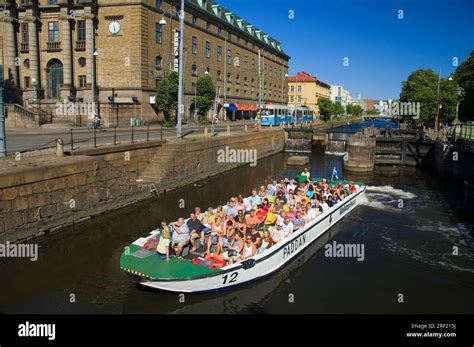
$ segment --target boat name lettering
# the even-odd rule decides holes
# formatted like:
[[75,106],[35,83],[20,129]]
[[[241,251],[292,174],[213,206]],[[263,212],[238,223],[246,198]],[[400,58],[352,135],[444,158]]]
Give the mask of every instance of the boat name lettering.
[[284,259],[292,254],[302,246],[306,241],[306,235],[303,235],[293,241],[284,248],[283,253],[283,259]]
[[353,206],[356,202],[356,201],[357,200],[353,199],[347,203],[342,207],[340,209],[340,214],[343,214],[344,213]]

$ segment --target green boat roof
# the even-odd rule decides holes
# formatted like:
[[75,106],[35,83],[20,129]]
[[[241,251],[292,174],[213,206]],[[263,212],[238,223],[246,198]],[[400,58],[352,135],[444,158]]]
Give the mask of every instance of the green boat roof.
[[190,259],[180,259],[173,257],[171,257],[169,262],[155,255],[156,252],[149,252],[148,256],[142,257],[135,256],[134,253],[143,249],[135,244],[131,244],[127,250],[122,253],[120,260],[120,265],[123,270],[137,275],[151,279],[161,279],[186,278],[207,275],[222,271],[219,269],[214,269],[212,270],[205,266],[197,265],[193,264]]

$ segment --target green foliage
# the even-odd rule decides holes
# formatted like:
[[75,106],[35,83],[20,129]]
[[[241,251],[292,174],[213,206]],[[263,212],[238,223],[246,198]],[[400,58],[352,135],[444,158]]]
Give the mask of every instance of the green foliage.
[[211,121],[206,117],[202,117],[204,118],[199,119],[198,124],[203,125],[210,125],[211,123]]
[[364,111],[362,107],[363,106],[361,106],[357,104],[348,104],[346,107],[346,111],[348,115],[355,116],[361,116]]
[[155,106],[158,111],[162,111],[164,115],[165,120],[168,121],[172,120],[171,114],[176,112],[177,108],[178,95],[178,91],[179,77],[177,71],[170,71],[159,83],[157,89],[156,101]]
[[345,111],[344,108],[340,102],[335,102],[333,108],[333,110],[334,114],[339,116],[340,115],[344,114]]
[[459,119],[463,121],[472,120],[474,119],[474,50],[470,52],[470,56],[461,63],[456,70],[454,77],[458,84],[462,89],[462,93],[460,98],[459,113]]
[[200,77],[197,81],[196,86],[196,90],[197,94],[196,101],[198,113],[201,117],[205,117],[214,103],[215,93],[215,86],[212,77],[208,75],[205,75]]
[[320,114],[323,120],[324,121],[328,121],[326,120],[330,119],[331,115],[334,114],[334,103],[329,99],[323,98],[319,98],[318,101],[318,105]]
[[381,112],[377,109],[373,109],[371,110],[367,110],[366,113],[368,115],[379,115],[380,113]]
[[[404,122],[411,122],[417,125],[429,125],[433,123],[437,113],[438,98],[437,94],[439,75],[430,69],[418,69],[410,74],[406,81],[402,81],[402,89],[400,95],[400,102],[420,102],[420,115],[419,119],[414,118],[413,115],[401,115]],[[447,121],[454,118],[455,110],[456,98],[454,86],[453,82],[441,78],[440,82],[439,103],[443,106],[440,110],[440,119]]]

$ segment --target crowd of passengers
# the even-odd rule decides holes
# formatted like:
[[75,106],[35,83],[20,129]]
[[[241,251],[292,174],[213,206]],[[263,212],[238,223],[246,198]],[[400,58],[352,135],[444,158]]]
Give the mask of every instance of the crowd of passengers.
[[[264,251],[280,241],[348,196],[356,191],[357,187],[351,182],[345,185],[340,181],[335,185],[330,186],[325,179],[318,182],[311,180],[306,167],[297,180],[285,178],[278,182],[274,180],[266,185],[253,189],[250,198],[245,198],[241,195],[230,198],[225,207],[219,206],[214,210],[210,207],[205,213],[197,206],[191,214],[186,222],[183,216],[169,226],[163,221],[161,225],[161,234],[157,248],[158,254],[169,261],[171,249],[177,257],[181,256],[184,247],[191,243],[191,253],[201,246],[207,246],[206,254],[211,252],[211,247],[216,246],[213,255],[219,255],[230,264],[244,260]],[[204,236],[210,233],[206,243]],[[302,176],[306,183],[300,183]]]

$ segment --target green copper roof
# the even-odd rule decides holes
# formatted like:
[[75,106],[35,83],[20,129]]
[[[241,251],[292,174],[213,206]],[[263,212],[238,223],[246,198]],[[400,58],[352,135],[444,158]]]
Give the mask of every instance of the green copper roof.
[[272,50],[289,58],[282,49],[280,42],[279,42],[272,38],[267,34],[255,28],[255,27],[236,15],[232,12],[224,8],[220,5],[210,0],[186,0],[187,5],[205,12],[216,17],[227,25],[231,26],[235,29],[242,32],[247,36],[249,36],[258,42]]

